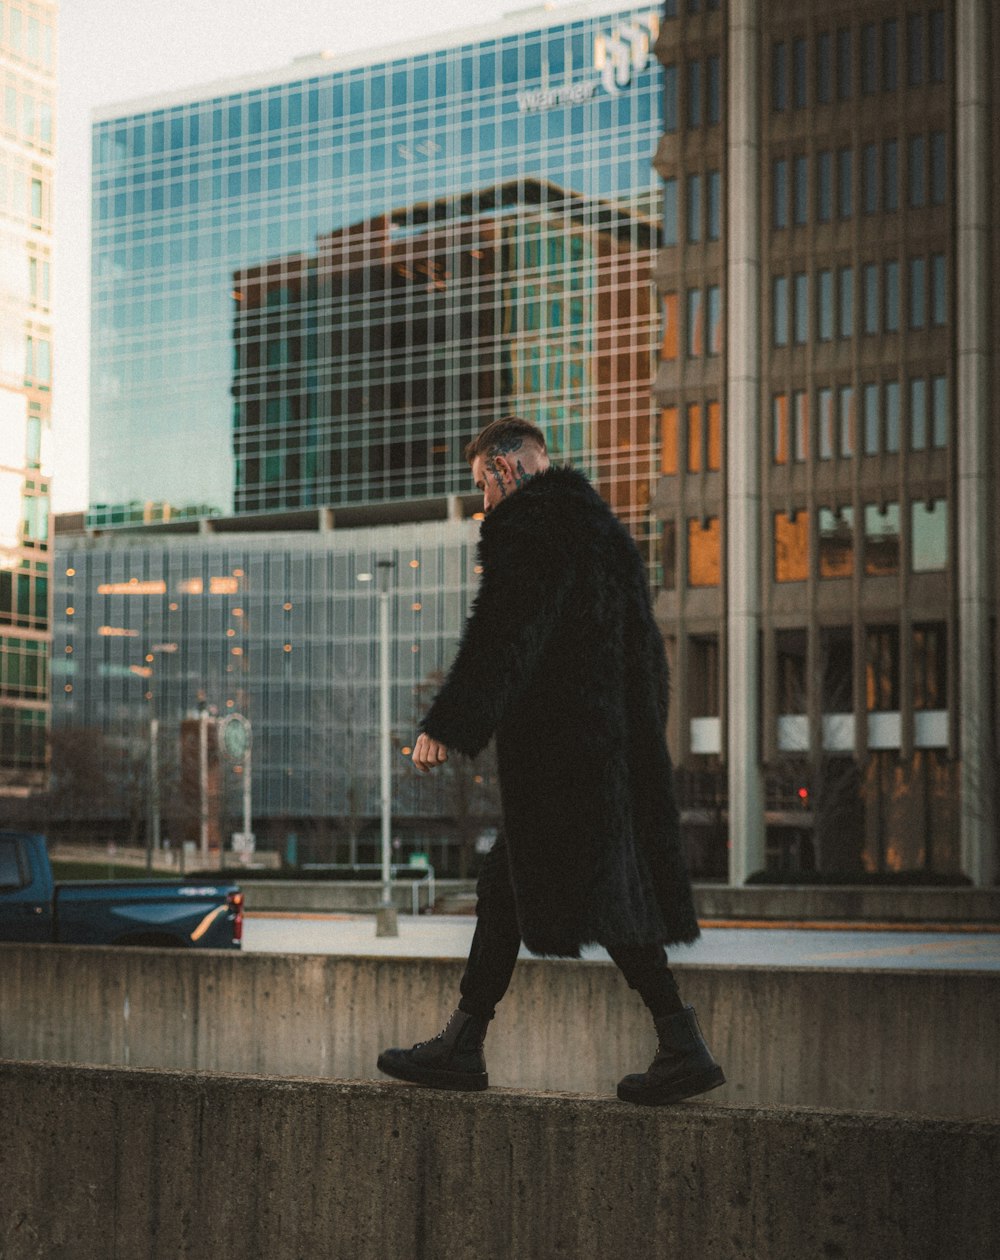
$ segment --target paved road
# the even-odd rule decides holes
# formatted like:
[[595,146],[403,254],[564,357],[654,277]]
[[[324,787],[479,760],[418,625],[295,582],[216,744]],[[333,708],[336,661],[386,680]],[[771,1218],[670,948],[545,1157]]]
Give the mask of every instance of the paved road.
[[[739,966],[775,965],[779,966],[987,970],[1000,972],[1000,932],[931,932],[709,927],[694,945],[670,950],[671,961]],[[399,937],[376,938],[373,916],[322,914],[293,916],[250,913],[245,920],[244,947],[247,951],[457,958],[465,958],[476,922],[472,916],[399,916]],[[601,949],[586,950],[585,957],[599,959],[608,957]]]

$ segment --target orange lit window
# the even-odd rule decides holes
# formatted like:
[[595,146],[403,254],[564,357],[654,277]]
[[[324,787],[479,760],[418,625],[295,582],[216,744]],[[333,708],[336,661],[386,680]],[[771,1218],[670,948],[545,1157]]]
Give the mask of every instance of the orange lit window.
[[678,356],[679,341],[678,306],[678,295],[675,291],[664,295],[663,304],[664,308],[663,337],[661,348],[661,358],[666,361],[676,360]]
[[704,527],[698,518],[688,518],[688,584],[692,587],[719,586],[721,579],[721,545],[720,522],[718,517],[709,517]]
[[695,473],[701,471],[702,459],[701,408],[698,403],[692,403],[687,405],[687,467],[689,472]]
[[676,474],[678,470],[678,410],[676,406],[671,406],[661,409],[661,471],[665,474]]
[[707,468],[712,471],[719,471],[721,467],[721,408],[718,401],[710,401],[707,405]]
[[774,395],[772,400],[773,462],[780,465],[786,464],[788,460],[788,400],[785,394]]
[[802,581],[806,579],[808,570],[808,515],[803,509],[790,516],[780,512],[774,515],[774,572],[776,582]]

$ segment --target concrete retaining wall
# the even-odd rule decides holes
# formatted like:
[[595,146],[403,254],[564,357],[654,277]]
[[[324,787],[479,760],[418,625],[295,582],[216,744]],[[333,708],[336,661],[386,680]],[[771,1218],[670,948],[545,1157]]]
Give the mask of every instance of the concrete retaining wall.
[[[447,960],[192,952],[0,944],[0,1058],[372,1079],[379,1049],[433,1036],[455,1004],[463,963]],[[676,970],[684,998],[693,1004],[729,1082],[710,1096],[712,1103],[789,1104],[958,1116],[1000,1115],[1000,1063],[995,1040],[1000,1021],[1000,986],[994,973],[733,968],[679,965]],[[645,1068],[655,1047],[647,1012],[610,963],[522,960],[486,1044],[492,1084],[609,1094],[624,1073]]]
[[531,1260],[686,1257],[696,1260],[798,1260],[839,1257],[911,1260],[982,1260],[1000,1249],[1000,1205],[987,1172],[1000,1162],[1000,1124],[690,1105],[646,1110],[600,1099],[496,1093],[476,1096],[435,1093],[397,1084],[369,1085],[0,1063],[0,1258],[8,1260],[107,1260],[142,1256],[152,1260],[301,1260],[307,1256],[333,1260]]

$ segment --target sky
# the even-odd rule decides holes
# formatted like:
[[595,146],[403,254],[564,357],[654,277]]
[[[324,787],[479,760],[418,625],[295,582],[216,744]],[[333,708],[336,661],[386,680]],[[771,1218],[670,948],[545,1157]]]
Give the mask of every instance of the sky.
[[298,57],[325,51],[340,53],[383,46],[434,33],[495,22],[505,13],[565,7],[562,3],[530,5],[513,0],[273,0],[83,0],[60,0],[58,23],[58,87],[55,191],[53,461],[53,502],[56,512],[81,511],[87,504],[90,175],[90,121],[93,108],[287,65]]

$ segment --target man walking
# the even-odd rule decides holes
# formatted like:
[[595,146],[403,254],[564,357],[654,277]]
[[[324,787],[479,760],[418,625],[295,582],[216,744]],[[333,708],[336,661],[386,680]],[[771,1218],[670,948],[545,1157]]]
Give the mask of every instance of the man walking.
[[475,757],[495,734],[504,825],[477,882],[477,924],[456,1010],[441,1034],[410,1049],[386,1049],[377,1060],[383,1073],[418,1084],[464,1090],[485,1089],[488,1083],[483,1046],[487,1027],[510,982],[521,942],[534,954],[577,958],[584,944],[602,944],[651,1012],[658,1039],[658,1051],[646,1072],[625,1077],[617,1086],[620,1099],[650,1105],[671,1103],[716,1087],[725,1081],[703,1038],[692,1008],[682,1003],[663,946],[696,939],[699,932],[680,841],[671,765],[665,741],[669,681],[662,640],[653,618],[644,566],[630,535],[581,473],[550,464],[542,431],[528,421],[509,416],[489,424],[464,452],[485,505],[479,546],[482,580],[455,661],[422,724],[412,758],[419,771],[430,772],[455,752]]

